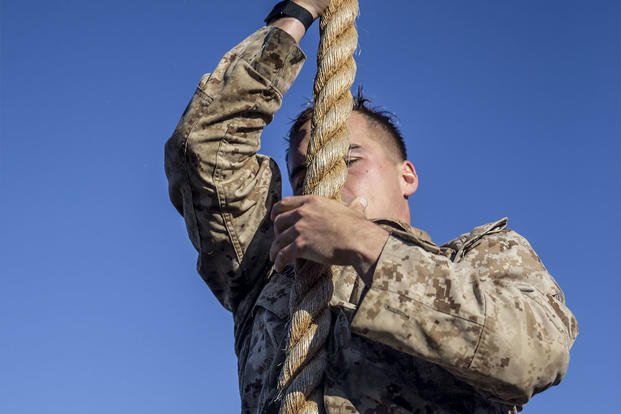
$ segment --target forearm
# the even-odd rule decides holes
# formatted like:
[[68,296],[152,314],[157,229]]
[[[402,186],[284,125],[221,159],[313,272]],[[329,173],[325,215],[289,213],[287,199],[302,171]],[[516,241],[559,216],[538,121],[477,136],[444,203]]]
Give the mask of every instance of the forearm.
[[[186,221],[189,235],[199,254],[199,271],[226,308],[233,309],[241,292],[231,291],[232,286],[248,286],[235,278],[242,277],[244,267],[249,265],[244,258],[257,230],[264,220],[269,207],[280,198],[280,176],[276,166],[271,159],[256,154],[259,147],[262,130],[280,107],[283,94],[287,91],[303,64],[304,55],[288,34],[276,28],[266,27],[250,36],[224,56],[212,74],[204,76],[173,135],[166,144],[166,169],[171,199]],[[253,257],[267,257],[267,252],[260,254],[260,250],[269,249],[269,240],[258,243],[255,239]]]
[[389,237],[389,232],[378,225],[370,221],[363,221],[357,226],[350,228],[349,239],[352,245],[350,249],[351,253],[351,260],[352,265],[360,277],[367,286],[371,286],[375,269],[379,258],[386,243]]
[[[270,22],[269,25],[280,28],[286,32],[299,44],[306,32],[306,29],[303,23],[298,19],[290,17],[284,17]],[[321,1],[310,1],[298,0],[293,2],[307,10],[315,21],[329,2],[325,0]]]
[[526,402],[532,394],[558,382],[567,368],[569,347],[575,336],[575,321],[572,315],[554,295],[555,290],[553,281],[531,252],[514,233],[504,233],[479,240],[478,245],[468,252],[463,260],[457,263],[444,256],[391,236],[377,265],[372,285],[360,303],[352,322],[352,330],[360,335],[437,364],[476,387],[482,394],[507,402],[518,404]]
[[306,32],[304,25],[297,19],[293,18],[286,17],[273,21],[268,25],[279,28],[287,33],[299,44]]

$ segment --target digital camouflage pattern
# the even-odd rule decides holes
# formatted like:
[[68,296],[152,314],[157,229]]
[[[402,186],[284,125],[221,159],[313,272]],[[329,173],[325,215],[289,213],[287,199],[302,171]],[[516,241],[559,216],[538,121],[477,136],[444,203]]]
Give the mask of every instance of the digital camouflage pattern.
[[[561,290],[523,236],[507,228],[506,218],[479,227],[440,247],[432,242],[425,232],[391,220],[377,221],[391,233],[378,262],[371,287],[365,286],[352,267],[338,267],[332,304],[333,331],[328,344],[330,359],[324,385],[325,405],[327,413],[511,413],[519,409],[533,394],[560,382],[568,366],[569,350],[578,332],[575,318],[566,307]],[[273,232],[268,210],[281,198],[281,174],[273,160],[258,153],[262,128],[270,122],[306,58],[289,35],[279,29],[266,27],[253,34],[225,55],[212,74],[204,76],[166,148],[166,167],[172,202],[185,219],[190,238],[198,253],[198,271],[225,308],[233,312],[242,413],[276,413],[275,386],[283,354],[292,271],[274,272],[268,254]]]

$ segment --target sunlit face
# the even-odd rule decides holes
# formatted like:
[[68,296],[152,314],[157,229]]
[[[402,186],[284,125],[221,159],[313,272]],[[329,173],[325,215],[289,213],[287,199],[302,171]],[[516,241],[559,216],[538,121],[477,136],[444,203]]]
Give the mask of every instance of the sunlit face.
[[[342,200],[346,203],[350,203],[355,197],[365,197],[368,203],[366,213],[368,218],[395,218],[410,223],[410,218],[407,197],[417,190],[418,181],[414,167],[411,162],[398,160],[387,147],[386,138],[380,137],[384,132],[380,129],[371,125],[365,116],[357,112],[353,112],[348,121],[348,125],[350,132],[350,150],[346,160],[348,168],[348,176],[341,194]],[[304,134],[301,140],[292,142],[288,159],[291,184],[295,195],[301,194],[306,171],[304,165],[307,148],[310,137],[310,122],[306,122],[299,134]]]

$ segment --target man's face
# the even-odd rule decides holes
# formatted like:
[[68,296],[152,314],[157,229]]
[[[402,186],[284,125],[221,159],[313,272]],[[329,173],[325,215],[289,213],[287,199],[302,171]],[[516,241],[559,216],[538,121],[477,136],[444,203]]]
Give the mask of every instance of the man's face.
[[[418,182],[413,165],[408,161],[399,161],[389,148],[388,139],[380,134],[385,134],[379,127],[372,126],[364,115],[354,111],[347,122],[350,132],[350,150],[346,161],[348,165],[348,176],[341,193],[342,201],[348,204],[357,197],[365,197],[368,203],[366,214],[369,219],[380,218],[397,218],[409,223],[410,219],[406,197],[415,192]],[[300,132],[304,137],[292,143],[287,162],[291,174],[290,180],[294,193],[299,196],[302,192],[304,179],[306,171],[304,167],[307,148],[310,137],[310,121],[305,124]]]

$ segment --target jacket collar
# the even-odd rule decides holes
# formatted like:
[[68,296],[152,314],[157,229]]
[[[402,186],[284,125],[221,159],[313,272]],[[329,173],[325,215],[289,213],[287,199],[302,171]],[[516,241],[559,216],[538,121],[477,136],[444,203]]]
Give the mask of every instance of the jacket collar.
[[433,244],[432,240],[428,233],[421,229],[414,227],[409,224],[397,219],[382,218],[380,219],[375,219],[372,221],[383,227],[395,228],[409,233],[422,240]]

